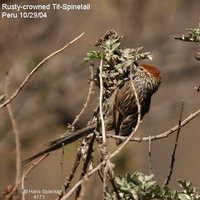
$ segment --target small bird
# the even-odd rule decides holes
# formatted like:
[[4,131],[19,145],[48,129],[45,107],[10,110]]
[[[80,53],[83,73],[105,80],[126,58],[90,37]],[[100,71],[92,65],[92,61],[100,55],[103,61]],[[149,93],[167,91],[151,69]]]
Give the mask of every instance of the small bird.
[[[132,131],[135,127],[137,123],[138,117],[138,108],[136,100],[131,83],[131,80],[127,80],[122,87],[116,89],[106,104],[107,110],[105,117],[105,127],[106,131],[114,130],[116,135],[122,136],[126,136],[130,135]],[[157,91],[161,83],[161,78],[159,69],[157,67],[145,64],[138,64],[137,69],[134,73],[132,79],[134,85],[136,90],[141,107],[141,121],[145,114],[149,112],[150,108],[151,100],[152,95]],[[63,147],[63,146],[71,143],[83,137],[88,135],[93,132],[96,128],[96,124],[93,124],[86,127],[59,138],[47,143],[47,148],[44,150],[29,158],[24,161],[24,164],[28,163],[33,160],[45,154]],[[122,140],[118,139],[117,138],[116,143],[118,145],[122,143]]]

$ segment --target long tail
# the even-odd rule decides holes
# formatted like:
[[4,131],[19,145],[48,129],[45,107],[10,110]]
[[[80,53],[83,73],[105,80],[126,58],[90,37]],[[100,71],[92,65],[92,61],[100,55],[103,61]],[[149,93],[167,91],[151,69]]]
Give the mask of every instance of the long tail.
[[65,136],[54,140],[46,144],[47,146],[47,148],[40,152],[25,160],[23,162],[24,165],[41,156],[45,154],[58,149],[63,147],[64,146],[74,142],[75,141],[81,138],[90,134],[96,127],[96,125],[91,125],[77,131],[75,131]]

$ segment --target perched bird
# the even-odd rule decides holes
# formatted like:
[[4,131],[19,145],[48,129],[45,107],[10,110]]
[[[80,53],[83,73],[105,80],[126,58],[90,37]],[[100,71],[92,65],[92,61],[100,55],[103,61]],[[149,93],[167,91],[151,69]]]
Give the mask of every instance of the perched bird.
[[[105,124],[106,130],[114,130],[116,135],[122,136],[126,136],[130,135],[133,129],[136,126],[138,117],[138,108],[130,79],[124,83],[122,87],[116,89],[108,101],[106,107],[108,108],[106,112],[105,119]],[[149,112],[151,102],[151,98],[153,94],[157,91],[161,83],[161,78],[159,69],[154,66],[143,64],[138,64],[136,72],[135,70],[132,78],[138,97],[141,107],[141,121],[145,114]],[[71,133],[48,143],[46,149],[29,158],[24,161],[24,165],[25,164],[44,154],[58,149],[62,147],[73,142],[82,137],[86,136],[94,131],[96,127],[96,124],[93,124],[82,129],[75,131]],[[119,139],[115,140],[118,146],[122,141]]]

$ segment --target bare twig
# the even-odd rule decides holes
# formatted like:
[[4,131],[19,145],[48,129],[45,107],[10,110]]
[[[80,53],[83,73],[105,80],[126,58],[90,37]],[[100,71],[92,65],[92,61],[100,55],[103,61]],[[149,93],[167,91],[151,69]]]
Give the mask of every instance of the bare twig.
[[[22,171],[21,158],[21,148],[19,132],[18,126],[12,110],[11,105],[7,105],[7,108],[10,120],[11,120],[12,125],[15,139],[16,153],[16,175],[15,184],[20,180]],[[8,73],[6,74],[5,85],[5,96],[7,99],[8,95]]]
[[92,65],[90,68],[90,82],[88,90],[88,94],[86,100],[86,101],[83,106],[83,107],[80,112],[75,118],[72,124],[70,125],[74,126],[80,118],[81,116],[84,112],[87,107],[90,100],[91,96],[93,93],[94,87],[93,78],[94,74],[93,67]]
[[76,183],[66,195],[65,194],[61,200],[65,200],[74,193],[77,188],[91,176],[103,167],[104,164],[105,166],[105,161],[102,162],[89,172],[80,180]]
[[[103,198],[104,200],[106,195],[107,189],[107,174],[108,172],[107,167],[106,165],[103,170]],[[106,164],[107,165],[107,161]]]
[[110,173],[109,172],[110,182],[113,188],[115,193],[116,193],[116,196],[118,200],[121,200],[121,198],[118,191],[117,186],[116,187],[114,176]]
[[195,39],[193,38],[188,37],[190,36],[174,36],[173,38],[177,40],[180,40],[186,42],[195,42],[199,43],[200,41],[200,37],[196,37]]
[[102,69],[103,59],[101,59],[99,69],[100,86],[100,92],[99,101],[100,115],[101,125],[102,131],[101,131],[102,133],[103,143],[105,146],[106,142],[106,137],[105,126],[103,114],[103,82],[102,73]]
[[[25,178],[26,177],[22,176],[21,189],[23,191],[24,191],[25,187]],[[26,192],[22,192],[22,200],[25,200],[25,193]]]
[[93,174],[97,172],[104,167],[106,167],[104,166],[108,163],[106,162],[108,161],[104,160],[103,161],[90,171],[82,177],[83,178],[79,180],[71,189],[68,193],[61,198],[61,200],[65,200],[72,195],[79,186],[83,183],[88,180],[89,177],[93,175]]
[[101,130],[103,141],[103,142],[100,146],[101,149],[102,159],[103,160],[105,161],[105,165],[103,167],[103,199],[105,199],[107,190],[107,176],[109,172],[113,174],[114,174],[113,169],[113,165],[110,160],[110,155],[108,154],[106,140],[106,133],[104,117],[103,109],[104,97],[103,77],[103,57],[100,61],[99,70],[100,89],[99,102],[99,109],[101,125]]
[[11,96],[3,103],[0,106],[0,108],[2,108],[6,106],[7,104],[11,103],[12,100],[17,96],[27,83],[31,77],[35,74],[35,72],[39,70],[43,65],[45,63],[51,58],[63,51],[69,46],[72,44],[84,35],[84,33],[81,34],[70,42],[64,46],[60,49],[54,52],[45,58],[35,67],[34,68],[27,76],[24,80]]
[[46,154],[44,155],[37,161],[32,163],[32,165],[23,173],[22,177],[15,185],[11,192],[7,195],[6,196],[5,200],[9,200],[17,189],[18,189],[22,181],[23,180],[24,180],[31,171],[41,162],[50,154]]
[[179,122],[179,126],[177,131],[175,143],[173,151],[171,158],[170,169],[169,173],[165,181],[164,185],[169,185],[170,179],[171,181],[171,175],[172,177],[174,167],[175,159],[176,152],[178,144],[179,137],[181,129],[181,124],[183,112],[183,108],[184,104],[182,100],[181,104],[181,108]]
[[[82,143],[78,148],[76,158],[73,165],[72,169],[69,176],[66,181],[62,190],[59,194],[57,198],[55,199],[59,200],[61,199],[69,187],[72,180],[73,179],[77,169],[80,163],[80,162],[82,155],[81,151],[81,147]],[[93,134],[91,139],[89,143],[88,151],[86,159],[84,163],[83,169],[81,174],[80,179],[84,176],[88,167],[88,165],[91,159],[91,155],[93,151],[93,145],[96,135],[97,134]],[[78,195],[77,196],[78,198]]]
[[[62,146],[61,156],[61,160],[60,164],[61,168],[61,180],[63,186],[64,184],[64,170],[63,166],[64,158],[65,151],[64,150],[64,143]],[[63,189],[64,189],[64,188],[63,187]]]
[[102,166],[103,170],[102,169],[103,173],[103,199],[106,199],[106,194],[108,191],[107,181],[107,177],[112,177],[110,176],[114,177],[114,172],[113,167],[114,169],[114,165],[111,161],[108,153],[103,157],[105,162],[105,165]]
[[80,186],[82,187],[81,190],[81,191],[78,198],[75,197],[75,200],[83,200],[86,190],[86,186],[84,185]]
[[101,123],[101,131],[102,135],[103,143],[101,146],[101,151],[103,159],[104,160],[106,161],[105,168],[104,166],[103,173],[103,195],[105,198],[106,190],[106,186],[107,188],[106,184],[107,172],[106,168],[107,163],[107,159],[109,159],[107,154],[106,143],[106,136],[105,125],[103,113],[103,82],[102,71],[103,59],[101,59],[100,62],[99,71],[100,87],[99,104],[100,119]]
[[112,158],[118,154],[126,145],[131,139],[134,135],[139,127],[141,118],[141,107],[138,96],[136,89],[133,82],[132,75],[132,70],[130,73],[130,77],[132,89],[134,93],[136,99],[137,109],[138,107],[138,112],[137,123],[134,129],[134,131],[132,131],[132,132],[126,139],[124,143],[123,142],[121,146],[119,146],[119,147],[116,151],[112,153],[110,157]]
[[[179,126],[180,125],[177,125],[164,132],[159,134],[154,135],[156,136],[138,137],[134,137],[130,139],[130,141],[141,142],[149,142],[149,138],[150,138],[152,142],[153,141],[161,139],[166,138],[173,133],[178,130]],[[191,114],[186,118],[182,121],[180,126],[182,127],[186,125],[192,120],[197,117],[200,116],[200,109]],[[127,137],[114,135],[111,134],[107,134],[107,137],[110,138],[125,140],[127,139]]]
[[80,152],[80,146],[77,151],[76,159],[75,160],[71,171],[68,178],[67,179],[67,180],[64,185],[64,186],[56,199],[56,200],[60,200],[63,196],[69,187],[71,182],[78,167],[80,163],[81,157],[82,156]]
[[148,150],[149,162],[149,173],[151,176],[152,172],[152,158],[151,154],[152,156],[151,151],[151,136],[149,136],[149,144],[148,148],[149,146]]
[[[92,159],[93,147],[94,142],[96,137],[96,135],[97,134],[93,133],[92,137],[89,142],[87,153],[87,154],[83,167],[82,173],[81,173],[79,181],[80,180],[83,178],[87,171],[89,165]],[[76,196],[75,198],[77,199],[79,197],[81,190],[81,184],[77,189]]]
[[97,170],[99,171],[97,172],[100,179],[103,184],[103,177],[101,173],[101,170]]

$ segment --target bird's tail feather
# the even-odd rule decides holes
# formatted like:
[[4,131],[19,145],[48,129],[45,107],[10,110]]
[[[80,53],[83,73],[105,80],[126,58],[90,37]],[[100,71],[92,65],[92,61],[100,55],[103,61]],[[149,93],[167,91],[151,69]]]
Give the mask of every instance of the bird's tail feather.
[[69,134],[62,137],[49,142],[49,143],[46,144],[47,148],[40,152],[25,160],[23,162],[24,165],[41,156],[45,154],[58,149],[63,147],[64,146],[74,142],[79,139],[90,134],[96,127],[96,125],[91,125],[77,131],[75,131]]

